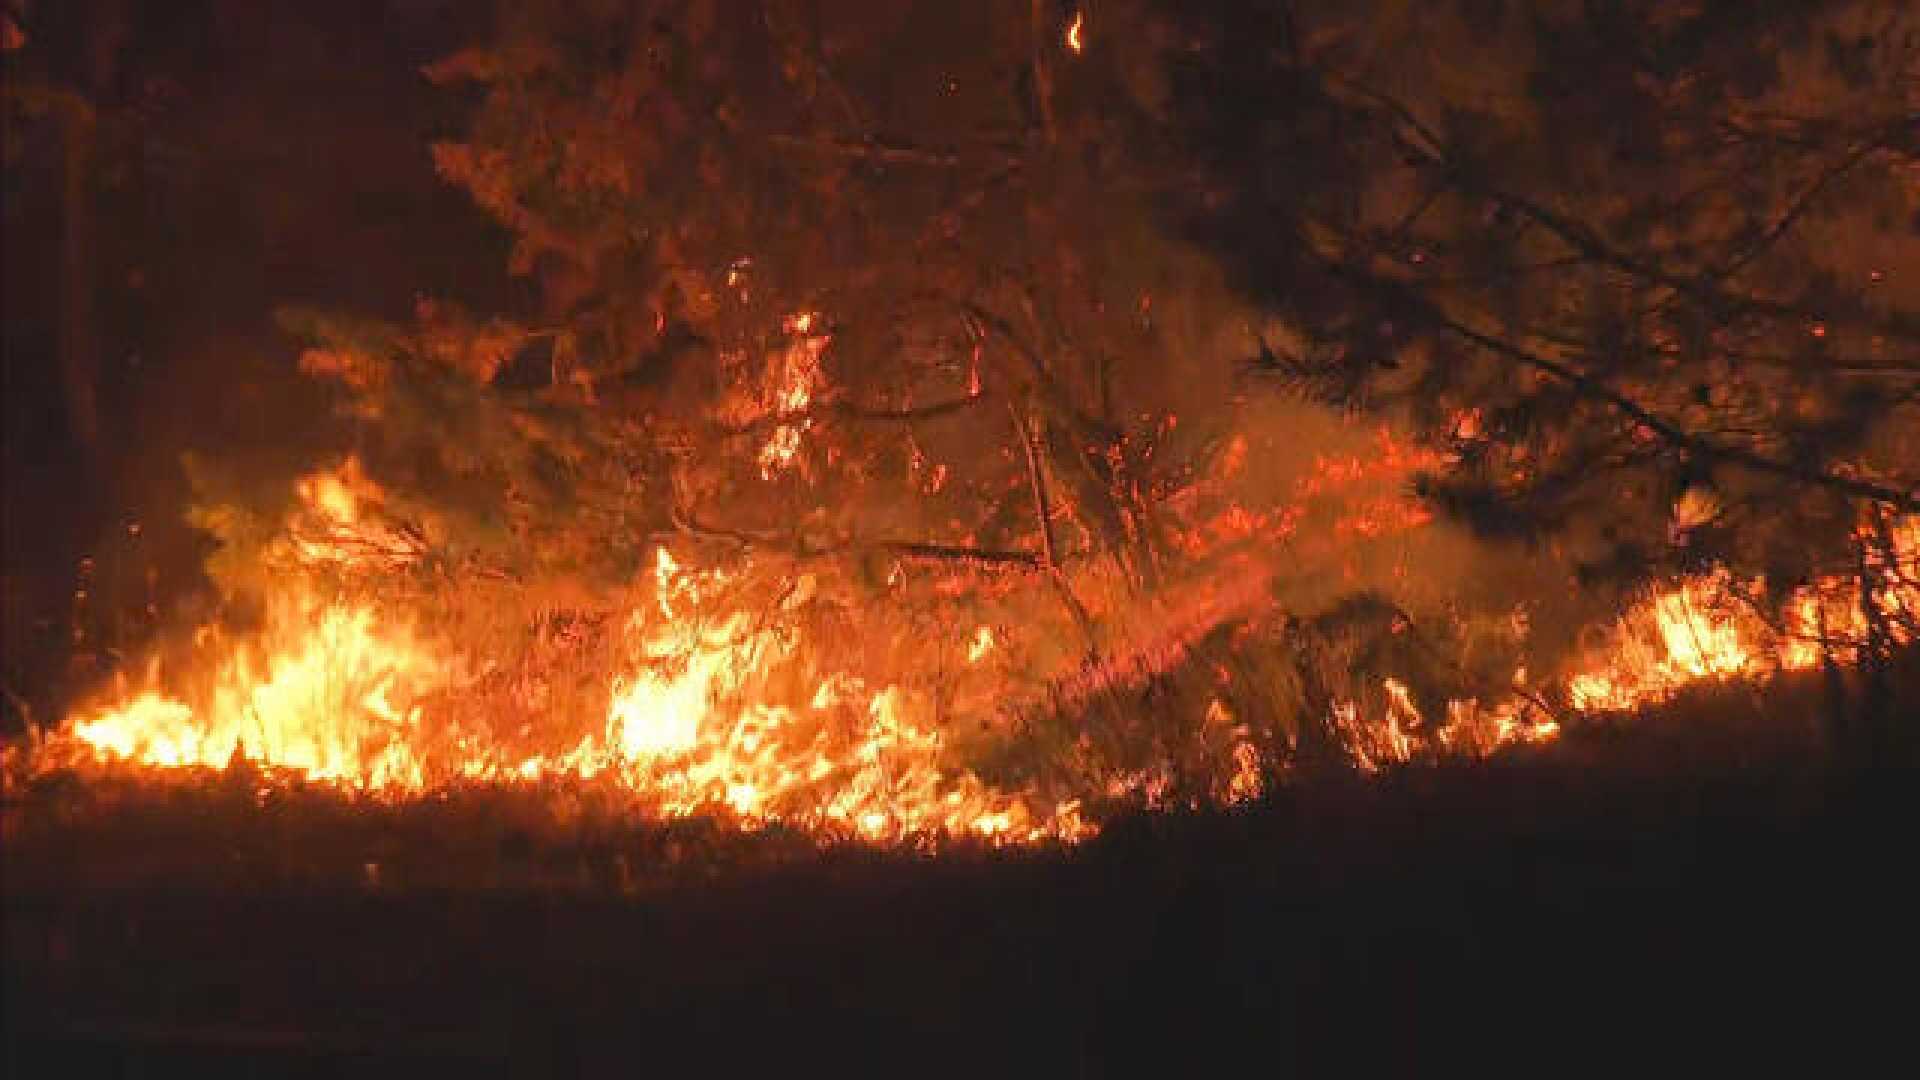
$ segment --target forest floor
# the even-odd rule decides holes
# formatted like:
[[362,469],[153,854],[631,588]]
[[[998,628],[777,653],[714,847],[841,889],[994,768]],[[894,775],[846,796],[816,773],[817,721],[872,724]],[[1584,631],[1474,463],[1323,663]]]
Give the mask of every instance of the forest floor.
[[1798,1064],[1848,1072],[1909,1048],[1920,897],[1911,869],[1920,769],[1842,767],[1813,739],[1674,720],[1570,732],[1559,744],[1469,762],[1293,785],[1241,809],[1128,816],[1073,849],[896,851],[820,846],[793,833],[621,822],[583,804],[562,825],[510,797],[463,796],[406,807],[351,804],[335,795],[292,792],[264,801],[243,781],[153,788],[65,778],[15,793],[5,838],[4,1017],[8,1075],[398,1075],[629,1075],[695,1066],[703,1073],[1202,1076],[1244,1061],[1257,1073],[1485,1068],[1568,1071]]

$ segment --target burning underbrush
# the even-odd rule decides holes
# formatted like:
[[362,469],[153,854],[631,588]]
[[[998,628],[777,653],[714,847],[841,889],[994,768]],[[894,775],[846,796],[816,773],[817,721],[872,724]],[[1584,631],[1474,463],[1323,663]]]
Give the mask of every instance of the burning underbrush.
[[[1770,601],[1762,584],[1713,570],[1658,589],[1569,652],[1535,647],[1528,606],[1464,605],[1448,565],[1486,556],[1407,495],[1410,478],[1447,464],[1449,452],[1324,418],[1245,416],[1183,426],[1174,413],[1144,414],[1103,448],[1075,447],[1009,405],[1011,430],[990,454],[964,411],[987,401],[977,338],[930,409],[854,407],[832,375],[831,326],[806,314],[784,319],[758,366],[743,351],[722,358],[728,389],[695,421],[629,415],[571,384],[517,400],[489,385],[500,364],[411,360],[393,350],[309,352],[302,369],[340,381],[365,448],[300,475],[275,499],[210,498],[193,520],[222,544],[208,569],[227,597],[220,617],[170,636],[6,765],[10,788],[69,773],[115,784],[233,779],[248,800],[322,787],[358,804],[409,805],[482,790],[662,823],[698,819],[819,838],[914,843],[1077,841],[1119,811],[1244,803],[1295,774],[1486,756],[1513,745],[1548,743],[1586,714],[1633,711],[1706,681],[1759,679],[1820,666],[1866,667],[1915,637],[1920,521],[1877,520],[1858,534],[1861,563]],[[938,542],[863,540],[826,501],[831,491],[874,522],[950,536]],[[912,421],[907,447],[828,434],[831,419]],[[717,460],[692,448],[714,438],[748,452]],[[692,505],[721,506],[742,524],[717,526]],[[885,473],[904,475],[907,497],[875,488]]]
[[[1277,609],[1257,563],[1178,581],[1128,612],[1099,610],[1105,647],[1078,655],[1057,645],[1073,628],[1021,590],[995,585],[997,616],[971,622],[837,606],[831,570],[742,555],[723,567],[691,568],[661,545],[619,610],[542,612],[520,655],[491,655],[460,645],[460,628],[409,596],[430,558],[431,532],[386,514],[386,493],[352,459],[300,479],[292,509],[259,554],[278,587],[239,620],[205,626],[163,648],[8,767],[11,786],[67,770],[104,791],[214,786],[261,810],[322,795],[351,804],[450,806],[488,792],[546,821],[696,820],[793,837],[913,843],[1075,841],[1121,808],[1215,805],[1248,800],[1297,769],[1485,756],[1512,744],[1553,741],[1567,718],[1657,704],[1694,685],[1860,662],[1868,629],[1911,641],[1920,525],[1900,521],[1884,534],[1880,593],[1841,577],[1798,591],[1776,619],[1724,572],[1689,580],[1642,600],[1557,678],[1535,681],[1507,664],[1525,646],[1523,621],[1490,666],[1468,679],[1459,658],[1473,649],[1376,593],[1358,592],[1307,620]],[[1102,595],[1091,570],[1070,583],[1081,596]]]

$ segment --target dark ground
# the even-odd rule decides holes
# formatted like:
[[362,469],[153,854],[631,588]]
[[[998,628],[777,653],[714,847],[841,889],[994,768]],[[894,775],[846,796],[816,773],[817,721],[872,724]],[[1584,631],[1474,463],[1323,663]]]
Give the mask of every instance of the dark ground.
[[1252,1072],[1628,1069],[1655,1073],[1764,1064],[1849,1073],[1908,1055],[1920,893],[1911,880],[1914,770],[1860,772],[1785,753],[1703,769],[1692,747],[1641,734],[1582,736],[1551,752],[1293,790],[1243,812],[1127,819],[1073,852],[960,853],[940,858],[843,850],[804,856],[795,837],[741,838],[699,828],[579,827],[564,841],[464,812],[339,811],[354,827],[301,825],[304,813],[222,815],[219,795],[167,795],[168,812],[94,816],[12,834],[5,934],[6,1043],[16,1076],[61,1075],[636,1074],[693,1066],[706,1076],[779,1068],[783,1074],[1208,1075],[1241,1061]]

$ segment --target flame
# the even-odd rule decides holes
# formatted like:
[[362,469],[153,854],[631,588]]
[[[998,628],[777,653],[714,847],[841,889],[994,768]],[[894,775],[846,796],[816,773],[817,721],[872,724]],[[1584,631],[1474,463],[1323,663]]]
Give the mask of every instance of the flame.
[[1068,807],[1037,817],[1022,800],[994,793],[972,776],[944,768],[942,736],[924,719],[928,704],[894,683],[870,692],[859,677],[837,673],[821,680],[804,707],[749,700],[757,682],[792,657],[802,644],[769,628],[755,628],[741,611],[709,624],[676,610],[676,602],[724,579],[723,573],[686,574],[663,549],[657,558],[660,604],[657,614],[635,620],[630,629],[639,640],[636,676],[616,683],[607,718],[607,739],[616,769],[668,814],[691,814],[721,803],[743,817],[838,823],[873,839],[932,831],[1024,838],[1075,832],[1080,826]]
[[[1831,652],[1837,662],[1851,663],[1857,643],[1868,638],[1869,618],[1862,604],[1871,602],[1896,643],[1909,642],[1915,613],[1920,611],[1920,517],[1909,516],[1890,523],[1884,548],[1869,529],[1859,533],[1867,565],[1887,583],[1868,602],[1862,599],[1858,575],[1832,574],[1794,593],[1785,607],[1784,618],[1776,626],[1741,598],[1758,592],[1761,582],[1740,583],[1722,569],[1681,583],[1644,600],[1620,619],[1604,644],[1568,683],[1569,699],[1578,710],[1623,711],[1668,699],[1689,685],[1706,680],[1761,679],[1781,672],[1806,670],[1820,665]],[[1683,526],[1707,513],[1697,499],[1685,500],[1675,515]]]
[[1067,30],[1065,39],[1067,47],[1075,54],[1081,54],[1084,49],[1084,38],[1085,16],[1084,11],[1076,11],[1072,21]]
[[[823,321],[816,312],[802,312],[789,316],[783,323],[783,329],[793,340],[771,360],[769,375],[770,392],[762,405],[763,412],[778,417],[805,413],[824,383],[822,358],[831,341],[831,335],[817,328]],[[802,445],[804,434],[812,428],[813,419],[803,416],[792,421],[779,424],[759,450],[758,461],[763,479],[771,479],[791,469]]]
[[976,664],[996,647],[996,639],[990,626],[982,625],[977,629],[974,639],[969,643],[967,658],[970,664]]
[[369,607],[321,603],[299,594],[281,598],[270,618],[272,643],[263,648],[230,645],[218,635],[205,635],[201,649],[215,654],[210,675],[196,693],[177,698],[148,687],[122,705],[81,714],[71,728],[73,737],[102,757],[161,767],[224,767],[237,757],[296,772],[315,780],[340,780],[362,787],[418,789],[428,780],[417,747],[421,714],[417,700],[447,684],[451,670],[404,631],[383,624]]
[[[606,638],[611,660],[591,686],[592,704],[568,730],[561,715],[519,743],[492,730],[478,686],[499,663],[425,631],[391,593],[381,602],[328,585],[343,568],[382,576],[424,559],[427,538],[391,514],[386,494],[352,457],[295,482],[296,505],[265,554],[279,588],[248,635],[204,627],[187,655],[158,659],[138,686],[116,685],[105,702],[77,711],[47,745],[49,763],[89,761],[155,769],[227,768],[237,762],[389,797],[408,797],[452,781],[513,784],[591,781],[624,793],[640,811],[672,817],[721,811],[749,827],[774,822],[879,840],[946,833],[1012,842],[1088,835],[1079,795],[1099,792],[1164,806],[1180,788],[1165,763],[1095,780],[1084,793],[997,790],[956,761],[947,706],[923,678],[836,669],[796,625],[740,598],[756,570],[750,558],[724,569],[685,567],[661,546],[631,605],[612,613]],[[1859,579],[1840,574],[1796,594],[1778,627],[1738,602],[1747,584],[1722,571],[1677,584],[1631,610],[1565,686],[1577,710],[1626,709],[1662,699],[1695,682],[1808,668],[1865,633]],[[1510,745],[1550,741],[1560,734],[1517,670],[1511,697],[1447,702],[1444,716],[1423,716],[1411,686],[1388,677],[1363,701],[1334,701],[1328,720],[1358,766],[1371,771],[1436,752],[1482,755]],[[1267,590],[1242,588],[1220,597],[1196,590],[1192,611],[1153,620],[1157,637],[1084,673],[1090,688],[1138,672],[1165,672],[1192,657],[1186,644],[1248,611]],[[1920,607],[1920,518],[1861,534],[1867,561],[1889,584],[1874,597],[1878,624],[1910,628]],[[1223,695],[1208,703],[1203,723],[1217,772],[1211,796],[1229,804],[1259,796],[1271,765]],[[800,315],[780,356],[789,376],[766,401],[782,416],[813,401],[825,336],[814,316]],[[1005,620],[956,628],[944,649],[967,658],[962,677],[989,679],[1018,664],[1020,639]],[[1382,435],[1383,463],[1325,459],[1298,485],[1301,498],[1426,460]],[[1424,518],[1384,504],[1362,508],[1393,530],[1417,528]],[[1286,525],[1286,515],[1258,521],[1215,522],[1222,539]],[[801,604],[813,585],[803,574],[780,606]],[[1703,497],[1680,508],[1687,523],[1713,512]]]
[[[821,675],[804,702],[782,702],[767,683],[804,653],[806,642],[724,604],[731,574],[684,569],[663,547],[654,556],[652,602],[634,608],[622,629],[630,660],[608,683],[604,722],[575,743],[513,754],[482,726],[462,726],[455,704],[473,681],[474,659],[429,647],[419,635],[368,605],[324,599],[296,573],[272,605],[256,638],[236,640],[213,628],[201,633],[178,692],[163,691],[158,666],[139,689],[119,687],[116,703],[82,711],[56,736],[52,756],[165,769],[227,767],[234,761],[401,798],[447,781],[532,782],[568,777],[601,780],[626,790],[649,812],[676,817],[724,808],[746,824],[780,821],[886,839],[925,833],[970,834],[1000,841],[1084,834],[1076,802],[1052,804],[998,792],[950,762],[928,696],[891,683],[876,687],[845,671]],[[335,547],[314,538],[352,528],[383,529],[367,515],[367,486],[355,462],[302,478],[296,488],[302,503],[288,524],[293,563],[310,566],[335,557],[373,559],[357,535]],[[965,644],[976,661],[996,644],[984,625]]]

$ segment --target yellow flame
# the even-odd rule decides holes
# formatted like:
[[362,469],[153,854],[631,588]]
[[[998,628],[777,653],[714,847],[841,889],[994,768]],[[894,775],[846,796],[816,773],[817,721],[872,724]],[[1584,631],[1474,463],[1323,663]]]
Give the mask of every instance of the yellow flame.
[[[1667,699],[1688,685],[1707,680],[1763,678],[1779,672],[1807,670],[1821,664],[1830,649],[1838,662],[1850,662],[1853,644],[1867,637],[1868,627],[1857,577],[1836,574],[1802,589],[1789,599],[1781,625],[1773,625],[1739,598],[1756,590],[1757,583],[1739,583],[1723,570],[1680,583],[1641,602],[1619,621],[1605,644],[1567,686],[1572,705],[1581,710],[1622,711]],[[1920,610],[1920,517],[1906,517],[1890,524],[1891,556],[1880,552],[1872,536],[1863,536],[1869,563],[1890,582],[1874,599],[1897,641],[1904,639],[1911,614]],[[1699,507],[1683,504],[1677,517],[1698,517]]]
[[280,599],[270,618],[276,643],[263,648],[230,647],[216,635],[208,642],[219,652],[199,693],[177,698],[146,688],[120,706],[81,714],[71,728],[73,736],[102,757],[164,767],[223,767],[237,756],[320,779],[340,780],[361,786],[418,789],[427,779],[415,749],[420,710],[412,701],[445,685],[449,670],[404,632],[382,625],[373,611],[365,607],[318,604],[298,594]]
[[[572,745],[512,754],[482,728],[459,726],[453,695],[475,664],[429,649],[413,632],[364,604],[323,600],[295,573],[270,606],[258,635],[238,641],[211,627],[203,633],[178,691],[162,691],[157,668],[142,688],[121,690],[116,704],[81,711],[54,741],[93,760],[159,768],[224,767],[237,760],[377,793],[405,795],[451,779],[520,783],[574,775],[623,785],[652,812],[678,816],[724,807],[748,821],[779,820],[846,830],[879,840],[922,832],[969,833],[1002,841],[1082,834],[1077,804],[1029,806],[1026,798],[1001,794],[948,762],[928,697],[891,684],[870,690],[860,677],[838,672],[822,677],[802,705],[783,706],[763,697],[768,676],[806,644],[725,606],[727,573],[685,570],[664,547],[656,552],[651,603],[633,608],[623,629],[631,661],[608,682],[604,725]],[[297,569],[322,541],[297,542],[304,522],[371,529],[354,466],[306,476],[296,487],[302,501],[289,523]],[[371,558],[365,548],[342,543],[340,558]],[[983,626],[973,646],[992,647],[992,633]]]
[[[770,391],[763,405],[764,411],[774,416],[786,416],[802,413],[811,405],[817,392],[824,383],[822,358],[831,340],[831,335],[818,329],[823,320],[814,312],[802,312],[789,316],[783,323],[783,329],[793,340],[771,360],[769,374]],[[778,425],[759,451],[758,460],[763,478],[770,479],[790,469],[802,445],[803,435],[813,427],[812,418],[800,417],[792,421]]]
[[996,647],[996,639],[990,626],[982,625],[977,628],[976,634],[968,646],[967,660],[970,664],[977,663]]
[[[602,677],[589,726],[531,747],[493,737],[466,692],[489,665],[395,617],[397,607],[327,594],[303,568],[387,569],[422,556],[418,535],[390,519],[383,491],[350,459],[297,482],[298,503],[270,557],[287,561],[284,588],[267,603],[259,629],[243,639],[206,627],[180,671],[150,670],[142,686],[118,688],[112,703],[79,710],[50,743],[53,753],[154,768],[224,768],[236,759],[373,792],[407,794],[450,780],[521,783],[576,777],[618,785],[650,812],[679,816],[724,808],[748,822],[778,821],[883,839],[938,831],[1012,841],[1087,833],[1078,799],[996,790],[951,760],[945,709],[924,686],[817,667],[823,652],[791,626],[775,626],[732,596],[740,573],[684,568],[666,548],[657,549],[645,597],[610,625],[620,661]],[[1831,642],[1864,632],[1857,581],[1823,581],[1795,596],[1777,629],[1734,602],[1740,585],[1722,572],[1682,583],[1633,609],[1567,688],[1577,709],[1633,708],[1701,680],[1805,668],[1821,662]],[[1330,720],[1362,768],[1377,769],[1436,748],[1471,754],[1556,738],[1559,728],[1535,709],[1519,672],[1509,700],[1449,702],[1445,717],[1422,717],[1412,688],[1393,678],[1380,682],[1376,717],[1351,700],[1333,703]],[[1208,704],[1205,724],[1223,757],[1213,796],[1234,803],[1260,794],[1267,764],[1226,699]],[[1894,580],[1876,601],[1896,625],[1920,609],[1912,568],[1920,558],[1920,518],[1892,523]],[[1167,767],[1095,782],[1094,789],[1162,805],[1178,790]],[[984,623],[963,639],[970,666],[1014,644]],[[823,335],[797,342],[816,363]],[[810,316],[793,327],[804,334],[816,326]]]
[[1076,11],[1072,21],[1068,28],[1066,35],[1066,45],[1073,53],[1078,54],[1082,53],[1084,49],[1084,39],[1085,15],[1084,11]]

